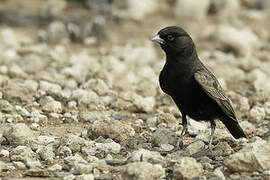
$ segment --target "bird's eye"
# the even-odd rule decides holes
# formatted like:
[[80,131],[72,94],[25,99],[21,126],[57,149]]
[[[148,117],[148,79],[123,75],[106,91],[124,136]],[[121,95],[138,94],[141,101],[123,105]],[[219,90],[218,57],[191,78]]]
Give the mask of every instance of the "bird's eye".
[[173,41],[175,39],[174,36],[170,35],[168,35],[167,38],[169,41]]

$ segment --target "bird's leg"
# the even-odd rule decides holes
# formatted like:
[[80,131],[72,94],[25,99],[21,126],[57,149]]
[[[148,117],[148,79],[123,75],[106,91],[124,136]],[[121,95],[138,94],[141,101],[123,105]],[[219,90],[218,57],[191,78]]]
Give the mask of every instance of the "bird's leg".
[[211,125],[211,131],[210,138],[208,146],[208,148],[211,152],[211,146],[213,139],[214,134],[216,125],[214,121],[215,120],[212,120],[210,121]]
[[182,124],[183,128],[181,132],[180,136],[177,141],[176,145],[174,149],[179,149],[180,147],[180,142],[182,147],[183,145],[183,137],[185,134],[187,130],[187,123],[186,114],[182,113]]

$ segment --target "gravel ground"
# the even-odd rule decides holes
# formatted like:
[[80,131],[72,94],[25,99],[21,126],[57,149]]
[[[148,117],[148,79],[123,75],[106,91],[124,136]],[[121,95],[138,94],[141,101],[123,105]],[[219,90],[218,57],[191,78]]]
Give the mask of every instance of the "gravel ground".
[[[98,179],[102,180],[117,179],[209,179],[213,180],[238,179],[256,180],[270,179],[270,35],[269,21],[270,13],[270,0],[227,0],[201,0],[199,4],[197,0],[145,0],[143,4],[136,1],[98,1],[94,0],[74,1],[55,1],[33,0],[23,4],[16,0],[1,1],[0,14],[5,14],[0,21],[0,179],[44,179],[85,180]],[[177,135],[181,132],[181,115],[172,100],[160,90],[158,83],[158,75],[164,63],[164,55],[159,48],[148,40],[156,31],[166,25],[179,25],[185,28],[193,37],[202,60],[215,74],[233,103],[241,126],[249,137],[235,140],[222,124],[218,122],[213,144],[213,152],[200,155],[207,147],[210,131],[210,124],[203,122],[197,122],[189,118],[188,131],[184,138],[184,148],[176,152],[165,155],[159,152],[172,149]],[[21,6],[21,10],[13,10]]]

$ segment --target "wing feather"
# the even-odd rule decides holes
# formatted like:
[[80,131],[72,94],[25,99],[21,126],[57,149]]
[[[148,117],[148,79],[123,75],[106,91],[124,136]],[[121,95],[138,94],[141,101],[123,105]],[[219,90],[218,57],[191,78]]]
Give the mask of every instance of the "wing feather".
[[236,116],[230,100],[226,95],[224,91],[220,85],[218,81],[213,74],[209,71],[204,70],[200,70],[200,71],[195,72],[194,77],[197,82],[204,91],[210,97],[216,102],[226,115],[230,117],[232,119],[237,122]]

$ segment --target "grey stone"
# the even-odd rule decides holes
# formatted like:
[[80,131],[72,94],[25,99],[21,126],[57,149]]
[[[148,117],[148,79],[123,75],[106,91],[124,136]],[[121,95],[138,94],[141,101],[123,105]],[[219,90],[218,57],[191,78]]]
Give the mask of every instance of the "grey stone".
[[176,141],[176,137],[175,132],[174,133],[171,129],[165,128],[161,128],[157,129],[154,133],[152,137],[152,144],[155,146],[161,146],[161,144],[168,144],[175,145]]

